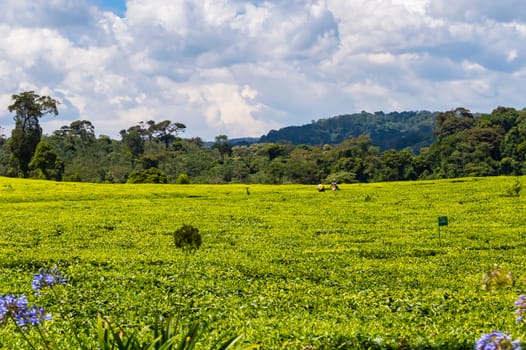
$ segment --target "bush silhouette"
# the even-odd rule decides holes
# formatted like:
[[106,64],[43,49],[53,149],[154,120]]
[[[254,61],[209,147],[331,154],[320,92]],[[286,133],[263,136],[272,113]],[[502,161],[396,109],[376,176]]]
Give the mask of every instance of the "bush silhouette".
[[175,246],[183,250],[189,250],[194,251],[198,249],[202,243],[202,239],[198,229],[190,225],[185,224],[173,233]]

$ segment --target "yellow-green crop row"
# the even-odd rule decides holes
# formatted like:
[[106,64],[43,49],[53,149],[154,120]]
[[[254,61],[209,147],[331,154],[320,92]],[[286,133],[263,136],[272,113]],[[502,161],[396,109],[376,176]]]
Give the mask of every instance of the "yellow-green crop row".
[[[524,260],[526,253],[526,196],[509,196],[506,189],[520,178],[497,177],[429,181],[342,185],[340,191],[319,193],[314,186],[291,185],[145,185],[62,183],[29,180],[0,178],[0,294],[31,294],[31,277],[42,267],[57,266],[68,277],[68,284],[61,289],[61,308],[47,326],[58,348],[68,348],[68,339],[60,334],[65,321],[75,319],[81,330],[100,315],[127,329],[144,329],[160,315],[178,317],[183,325],[198,321],[208,324],[207,334],[200,343],[203,349],[224,332],[241,334],[246,344],[260,344],[266,349],[440,348],[469,349],[481,334],[495,329],[519,331],[513,313],[513,302],[526,287]],[[193,255],[177,250],[171,234],[185,223],[198,228],[203,240],[202,246]],[[512,285],[487,290],[482,289],[482,276],[496,265],[514,273]],[[0,326],[0,348],[14,348],[24,341],[9,324]],[[448,216],[448,226],[437,227],[438,216]]]

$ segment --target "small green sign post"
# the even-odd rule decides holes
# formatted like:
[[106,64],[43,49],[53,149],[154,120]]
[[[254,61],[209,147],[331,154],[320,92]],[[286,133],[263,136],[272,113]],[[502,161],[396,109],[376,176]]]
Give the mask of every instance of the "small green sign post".
[[448,217],[446,216],[439,216],[438,219],[438,237],[440,240],[440,227],[443,226],[447,226],[448,224]]

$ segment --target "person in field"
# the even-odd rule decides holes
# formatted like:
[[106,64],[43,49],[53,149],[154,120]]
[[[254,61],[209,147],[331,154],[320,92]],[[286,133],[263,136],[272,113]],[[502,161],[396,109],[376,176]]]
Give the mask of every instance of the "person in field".
[[317,186],[318,192],[324,192],[325,190],[325,186],[320,182]]
[[335,179],[333,179],[333,181],[331,183],[331,190],[334,191],[340,190],[339,189],[339,188]]

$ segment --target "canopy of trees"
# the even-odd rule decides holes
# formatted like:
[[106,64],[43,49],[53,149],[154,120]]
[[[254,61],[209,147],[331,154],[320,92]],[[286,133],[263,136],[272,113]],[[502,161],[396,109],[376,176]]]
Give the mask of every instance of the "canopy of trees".
[[[285,139],[281,142],[268,140],[275,132],[271,132],[263,142],[237,144],[224,135],[218,135],[214,143],[204,144],[200,138],[186,139],[179,137],[186,125],[168,120],[143,122],[120,131],[121,140],[114,140],[104,135],[96,136],[94,124],[86,120],[75,121],[48,135],[43,135],[38,122],[39,118],[48,113],[57,114],[57,101],[28,92],[13,96],[14,103],[9,108],[15,115],[15,128],[10,138],[0,138],[0,176],[27,176],[57,180],[98,182],[163,183],[299,183],[312,184],[334,180],[345,183],[446,178],[469,176],[526,175],[526,110],[498,107],[489,114],[473,115],[469,110],[461,108],[439,113],[419,112],[360,114],[351,122],[348,115],[322,120],[302,129],[318,132],[317,142],[295,143],[295,138]],[[344,137],[345,124],[360,126],[361,134]],[[330,135],[335,142],[325,142],[321,125],[329,125],[333,131]],[[408,145],[400,140],[403,133],[411,141]],[[291,130],[286,128],[280,132],[281,137]],[[380,134],[385,138],[375,143]],[[392,139],[384,135],[394,135]],[[416,150],[416,145],[424,145]]]

